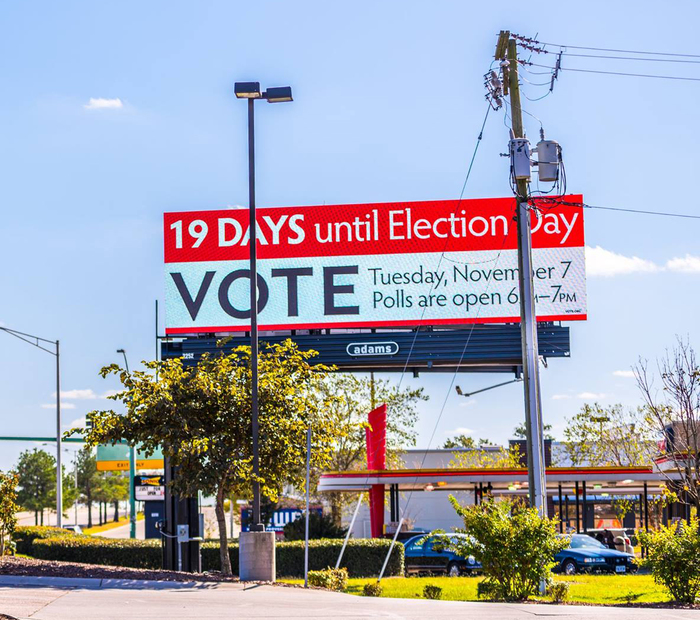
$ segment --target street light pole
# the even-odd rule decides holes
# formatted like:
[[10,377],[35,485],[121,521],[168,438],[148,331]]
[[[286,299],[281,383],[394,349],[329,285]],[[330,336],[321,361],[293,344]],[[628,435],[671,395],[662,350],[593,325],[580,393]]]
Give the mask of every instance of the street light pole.
[[56,478],[57,490],[56,494],[57,518],[56,527],[62,528],[62,465],[61,422],[60,396],[61,392],[60,369],[60,347],[59,340],[55,340],[55,347],[56,369],[56,424],[57,458],[57,471]]
[[[133,444],[129,446],[129,496],[130,518],[130,539],[136,539],[136,516],[135,493],[134,485],[135,479],[135,450]],[[127,374],[130,374],[126,353],[124,349],[118,349],[116,353],[122,353],[125,363]]]
[[[56,360],[56,440],[57,444],[56,471],[56,509],[57,515],[56,526],[62,528],[62,462],[61,451],[62,447],[61,426],[60,393],[60,347],[59,340],[54,341],[32,335],[5,327],[0,327],[0,331],[3,331],[40,349],[54,356]],[[52,351],[44,346],[44,343],[55,346],[55,351]]]
[[258,478],[260,469],[259,454],[259,415],[258,388],[259,380],[258,360],[259,356],[258,335],[258,285],[257,262],[257,232],[255,190],[255,146],[254,123],[254,103],[256,99],[264,99],[271,103],[292,101],[291,87],[268,88],[265,92],[261,92],[259,82],[240,82],[235,84],[234,90],[237,98],[247,99],[248,121],[248,157],[249,179],[249,236],[250,248],[249,252],[251,340],[251,404],[253,475],[255,479],[252,484],[253,498],[251,523],[249,527],[250,531],[264,531],[266,526],[262,523],[260,506],[261,502],[260,489]]
[[257,321],[258,313],[257,268],[257,236],[255,190],[255,158],[254,135],[254,98],[249,98],[247,103],[248,113],[249,214],[250,264],[250,297],[251,319],[251,394],[253,474],[256,478],[253,482],[253,496],[252,517],[250,525],[250,531],[264,531],[265,528],[261,518],[261,508],[260,485],[257,479],[259,472],[259,435],[258,402],[258,326]]

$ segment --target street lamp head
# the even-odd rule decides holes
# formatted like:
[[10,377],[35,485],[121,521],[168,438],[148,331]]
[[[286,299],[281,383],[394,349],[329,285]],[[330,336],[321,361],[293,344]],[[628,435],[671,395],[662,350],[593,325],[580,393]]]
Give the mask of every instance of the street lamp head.
[[124,354],[125,352],[125,350],[123,349],[117,349],[116,353],[120,353]]
[[271,103],[282,102],[289,102],[293,101],[291,87],[287,86],[283,87],[278,87],[268,88],[263,94],[263,98],[267,99],[267,101]]
[[259,82],[237,82],[234,86],[234,91],[237,98],[255,99],[261,97],[260,85]]

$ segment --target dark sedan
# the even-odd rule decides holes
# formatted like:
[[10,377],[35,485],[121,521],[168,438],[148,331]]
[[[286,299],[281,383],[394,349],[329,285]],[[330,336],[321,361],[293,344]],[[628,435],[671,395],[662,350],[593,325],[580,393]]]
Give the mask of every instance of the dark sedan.
[[[465,558],[445,548],[444,537],[419,535],[405,541],[405,569],[407,574],[414,573],[445,573],[450,576],[457,576],[471,573],[481,569],[481,565],[471,556]],[[452,534],[448,537],[453,540],[464,535],[457,534]]]
[[573,534],[569,547],[558,553],[554,559],[559,563],[554,569],[567,575],[571,575],[581,572],[599,572],[622,573],[633,572],[636,568],[633,555],[610,549],[592,537],[580,534]]

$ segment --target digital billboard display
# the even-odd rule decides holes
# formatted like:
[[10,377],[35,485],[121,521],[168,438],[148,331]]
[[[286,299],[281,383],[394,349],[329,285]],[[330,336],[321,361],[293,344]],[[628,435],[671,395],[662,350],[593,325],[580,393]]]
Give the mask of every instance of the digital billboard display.
[[[518,322],[519,302],[515,200],[511,198],[260,208],[257,215],[258,235],[259,329],[266,330],[378,327]],[[250,328],[248,209],[166,213],[164,217],[166,329],[168,335],[245,331]],[[539,320],[585,320],[586,302],[583,207],[558,205],[531,214],[536,311]],[[566,202],[582,203],[581,195],[565,196]]]

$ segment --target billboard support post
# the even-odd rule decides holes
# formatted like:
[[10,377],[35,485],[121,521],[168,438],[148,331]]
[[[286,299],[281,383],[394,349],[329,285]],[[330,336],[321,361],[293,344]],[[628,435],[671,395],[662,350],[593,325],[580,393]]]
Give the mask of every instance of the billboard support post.
[[[526,418],[529,490],[530,502],[544,517],[547,513],[543,434],[539,370],[538,341],[534,291],[532,253],[532,240],[527,179],[516,179],[517,228],[518,234],[518,258],[524,393]],[[512,134],[515,139],[524,137],[518,78],[517,43],[507,32],[501,32],[497,49],[504,50],[503,39],[507,39],[508,76],[510,95],[512,126]]]

